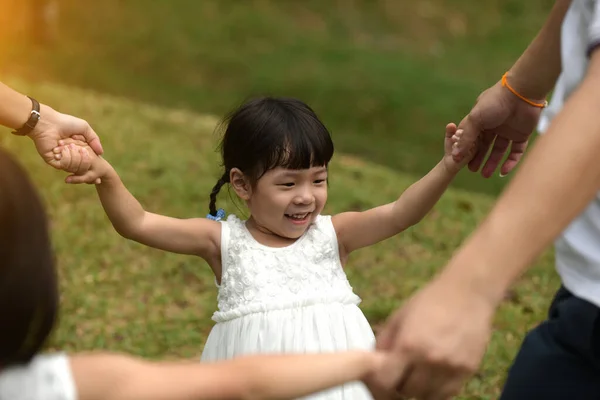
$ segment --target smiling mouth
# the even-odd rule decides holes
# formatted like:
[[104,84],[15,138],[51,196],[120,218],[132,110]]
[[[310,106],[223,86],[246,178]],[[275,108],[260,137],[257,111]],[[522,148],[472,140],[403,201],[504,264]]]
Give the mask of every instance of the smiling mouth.
[[303,221],[307,219],[307,217],[312,213],[308,212],[310,213],[292,214],[285,214],[286,217],[295,221]]

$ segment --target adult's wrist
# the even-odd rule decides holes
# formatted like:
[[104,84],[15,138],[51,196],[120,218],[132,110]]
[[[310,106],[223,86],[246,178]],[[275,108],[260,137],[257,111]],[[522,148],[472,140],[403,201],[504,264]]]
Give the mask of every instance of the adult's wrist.
[[40,103],[40,118],[33,130],[27,134],[30,138],[34,138],[40,134],[54,128],[59,125],[58,121],[60,117],[60,113],[48,106]]
[[22,127],[28,120],[31,114],[32,108],[32,102],[27,96],[14,92],[16,94],[13,96],[3,105],[5,112],[3,112],[2,125],[3,125],[9,128],[13,131]]
[[[536,103],[543,103],[551,89],[551,87],[543,82],[539,82],[535,77],[530,76],[517,68],[513,68],[506,72],[506,76],[507,84],[522,96]],[[517,96],[515,96],[515,99],[521,101]]]
[[[26,96],[30,103],[30,110],[26,120],[16,128],[11,133],[18,136],[27,136],[36,126],[40,119],[40,106],[39,102],[35,99],[31,97]],[[22,109],[22,101],[18,101],[17,106]],[[22,100],[22,95],[19,95],[19,100]]]
[[502,244],[503,239],[494,233],[494,229],[485,223],[480,226],[451,259],[446,267],[438,277],[452,285],[459,286],[461,292],[469,293],[477,301],[483,301],[493,308],[497,308],[504,299],[515,277],[512,272],[516,269],[511,268],[512,260],[502,256],[510,253]]

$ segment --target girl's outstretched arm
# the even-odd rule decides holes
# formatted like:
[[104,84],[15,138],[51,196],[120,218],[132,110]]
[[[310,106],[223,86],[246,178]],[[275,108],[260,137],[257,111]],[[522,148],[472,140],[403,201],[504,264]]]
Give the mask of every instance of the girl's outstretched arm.
[[[124,237],[148,246],[176,253],[196,255],[202,257],[212,265],[219,265],[213,261],[220,258],[220,234],[221,228],[219,223],[205,218],[180,219],[164,216],[146,211],[135,197],[129,192],[112,166],[104,159],[98,156],[82,142],[66,140],[59,150],[62,157],[61,164],[65,170],[70,170],[73,166],[92,164],[85,174],[87,182],[100,177],[100,182],[96,187],[102,205],[115,230]],[[79,160],[82,156],[91,158],[91,163]],[[66,181],[77,180],[78,176],[69,176]]]
[[393,236],[416,224],[430,212],[459,171],[474,156],[475,148],[472,149],[471,154],[459,163],[455,163],[451,155],[453,144],[459,140],[460,133],[456,134],[456,124],[448,124],[446,128],[445,143],[445,156],[430,172],[403,192],[397,200],[391,203],[362,212],[346,212],[335,215],[332,219],[337,234],[342,260],[354,250],[375,244]]
[[293,399],[352,381],[368,381],[371,375],[382,362],[382,353],[353,351],[337,353],[300,355],[261,355],[241,357],[233,360],[203,364],[196,361],[188,362],[171,362],[153,363],[126,356],[103,354],[78,355],[71,357],[71,367],[80,400],[165,400],[236,399]]

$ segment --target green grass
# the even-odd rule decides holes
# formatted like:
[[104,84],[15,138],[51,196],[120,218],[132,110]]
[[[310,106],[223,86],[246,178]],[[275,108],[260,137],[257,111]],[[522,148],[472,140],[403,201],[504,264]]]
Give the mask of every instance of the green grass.
[[[62,291],[62,308],[60,325],[52,341],[52,347],[72,351],[99,349],[128,352],[154,359],[199,356],[212,323],[210,317],[216,306],[216,290],[210,270],[203,261],[196,258],[163,253],[123,239],[111,227],[91,186],[70,186],[63,183],[64,174],[43,165],[28,139],[14,137],[1,131],[0,144],[18,154],[42,192],[47,203],[59,265]],[[12,78],[8,83],[57,107],[88,118],[103,136],[106,157],[120,173],[126,185],[148,210],[179,217],[203,216],[207,213],[208,194],[218,175],[218,163],[213,132],[215,118],[178,109],[170,109],[53,84],[27,84]],[[494,197],[452,187],[424,222],[396,237],[351,256],[347,271],[355,292],[364,299],[361,307],[374,326],[380,324],[390,312],[426,282],[446,261],[492,206]],[[507,369],[525,331],[543,318],[548,301],[559,283],[552,269],[552,253],[546,253],[519,283],[510,299],[501,308],[496,319],[492,342],[480,373],[467,384],[461,399],[496,399]],[[418,177],[357,157],[337,152],[331,170],[330,199],[326,209],[328,213],[367,208],[392,201]],[[231,211],[233,207],[226,195],[221,195],[219,202]]]
[[[332,130],[339,149],[391,168],[420,175],[426,172],[442,147],[442,136],[446,122],[459,122],[472,105],[478,93],[498,79],[524,49],[540,27],[553,0],[495,0],[480,2],[461,0],[394,1],[343,0],[339,1],[308,0],[300,2],[265,0],[187,0],[153,1],[141,0],[84,2],[76,0],[61,0],[60,36],[55,45],[38,48],[27,46],[24,34],[9,35],[20,25],[10,18],[18,7],[4,7],[5,23],[0,24],[0,73],[18,73],[38,82],[56,81],[152,103],[221,115],[249,95],[267,93],[300,97],[312,106]],[[457,179],[456,186],[483,193],[498,194],[507,180],[497,179],[483,180],[475,174],[464,174]]]

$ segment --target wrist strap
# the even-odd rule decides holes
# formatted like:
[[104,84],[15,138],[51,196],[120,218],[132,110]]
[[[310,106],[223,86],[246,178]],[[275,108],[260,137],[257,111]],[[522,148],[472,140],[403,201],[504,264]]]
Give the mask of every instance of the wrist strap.
[[14,135],[24,136],[30,133],[34,129],[41,117],[40,110],[40,105],[38,101],[31,97],[27,96],[31,100],[32,104],[32,110],[28,119],[22,127],[12,132]]
[[506,72],[502,77],[502,78],[501,82],[503,87],[505,87],[520,99],[534,107],[543,108],[547,107],[549,102],[545,101],[542,103],[537,103],[528,99],[520,94],[508,84],[507,80],[507,76],[508,72]]

